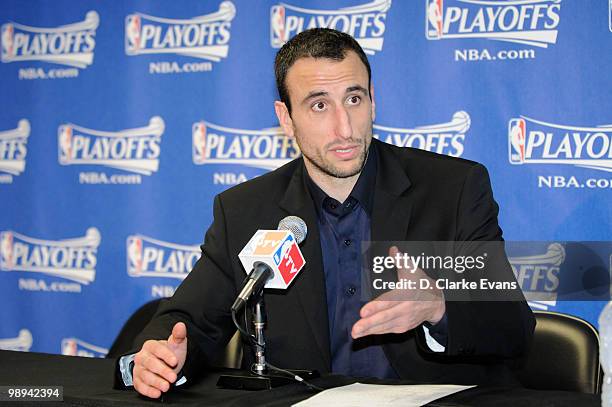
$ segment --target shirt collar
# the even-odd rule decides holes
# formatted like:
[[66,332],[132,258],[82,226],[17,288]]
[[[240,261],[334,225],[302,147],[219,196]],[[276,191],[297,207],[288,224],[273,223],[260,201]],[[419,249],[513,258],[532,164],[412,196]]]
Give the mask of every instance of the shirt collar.
[[[368,152],[365,164],[356,183],[344,204],[351,204],[351,211],[355,205],[353,201],[357,201],[364,209],[371,216],[373,205],[374,192],[376,181],[376,176],[378,165],[378,155],[376,150],[375,143],[371,143]],[[317,215],[320,216],[320,211],[329,200],[337,202],[336,200],[328,196],[312,179],[304,166],[304,181],[315,204]]]

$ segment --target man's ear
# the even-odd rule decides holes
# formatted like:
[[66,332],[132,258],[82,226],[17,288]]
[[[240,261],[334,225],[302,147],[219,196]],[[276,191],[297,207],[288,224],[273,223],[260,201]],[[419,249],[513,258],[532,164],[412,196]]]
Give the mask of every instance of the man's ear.
[[372,121],[375,121],[375,115],[376,117],[375,111],[375,107],[374,88],[372,84],[370,84],[370,88],[369,93],[370,91],[371,105],[371,111]]
[[275,112],[277,116],[280,125],[283,130],[284,134],[290,137],[294,137],[294,135],[292,119],[285,103],[279,101],[275,101],[274,104]]

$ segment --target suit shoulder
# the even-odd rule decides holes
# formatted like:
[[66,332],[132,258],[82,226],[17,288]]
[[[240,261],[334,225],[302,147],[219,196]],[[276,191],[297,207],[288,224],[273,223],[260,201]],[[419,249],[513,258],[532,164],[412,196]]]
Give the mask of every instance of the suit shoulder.
[[419,149],[410,147],[400,147],[384,143],[380,143],[381,150],[392,154],[397,157],[403,167],[407,169],[411,175],[422,174],[424,175],[431,174],[432,170],[436,174],[455,174],[455,177],[468,172],[476,167],[484,169],[483,165],[475,161],[446,155]]

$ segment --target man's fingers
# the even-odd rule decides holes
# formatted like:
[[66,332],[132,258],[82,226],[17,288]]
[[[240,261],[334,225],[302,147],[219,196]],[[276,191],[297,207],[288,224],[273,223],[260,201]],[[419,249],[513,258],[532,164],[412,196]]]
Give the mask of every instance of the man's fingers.
[[135,377],[134,378],[134,387],[137,392],[147,397],[155,399],[160,397],[161,395],[161,391],[146,384],[142,382],[139,378]]
[[366,318],[374,314],[387,309],[394,307],[400,303],[397,301],[388,301],[384,300],[386,294],[389,293],[384,293],[376,299],[369,302],[362,307],[360,311],[360,318]]
[[[415,269],[414,264],[409,256],[405,258],[406,262],[399,262],[396,266],[399,274],[403,271],[414,270]],[[398,254],[400,254],[399,250],[396,245],[389,248],[389,256],[393,258],[397,258]]]
[[157,375],[163,378],[170,383],[174,383],[177,377],[173,370],[172,366],[170,366],[153,354],[149,354],[148,357],[143,358],[141,365],[145,370],[152,372]]
[[424,321],[428,321],[435,323],[441,319],[445,311],[444,301],[404,301],[402,302],[396,302],[394,307],[382,310],[365,318],[358,320],[354,325],[352,331],[353,338],[374,334],[391,333],[402,333],[414,328]]
[[398,254],[402,261],[397,262],[396,267],[399,279],[413,279],[417,280],[416,277],[425,275],[421,269],[417,268],[412,260],[412,256],[405,256],[405,254],[401,254],[396,246],[392,246],[389,250],[389,256],[393,258],[398,258]]
[[169,383],[174,383],[177,379],[176,374],[173,370],[176,366],[178,362],[177,356],[168,346],[167,341],[156,341],[153,340],[145,342],[142,350],[136,354],[134,361],[135,365],[134,370],[134,376],[138,372],[142,372],[149,371],[163,378]]
[[163,378],[142,367],[134,367],[134,380],[135,384],[137,379],[140,383],[144,385],[152,388],[161,392],[165,392],[169,390],[170,386],[169,382]]
[[391,333],[401,333],[405,332],[410,329],[414,328],[414,326],[410,327],[405,327],[406,323],[403,316],[398,316],[392,319],[383,321],[380,323],[372,326],[361,334],[362,336]]
[[399,252],[399,248],[398,250],[397,246],[391,246],[389,250],[389,256],[394,258]]
[[172,367],[176,366],[177,360],[176,356],[165,341],[150,340],[145,343],[141,351],[136,354],[134,362],[138,365],[146,365],[147,361],[153,358],[163,360],[168,366]]
[[168,366],[174,368],[177,364],[177,358],[173,351],[165,344],[158,343],[158,346],[155,346],[150,349],[149,352],[156,357],[164,362]]
[[168,381],[152,372],[147,370],[143,370],[140,375],[140,379],[146,384],[150,386],[163,392],[167,392],[170,388],[170,384]]
[[186,326],[183,322],[179,322],[174,325],[171,335],[172,340],[173,339],[175,344],[179,344],[186,338],[187,334],[187,330]]
[[364,336],[371,333],[373,328],[386,323],[391,320],[401,317],[405,313],[399,308],[394,306],[387,309],[381,310],[373,314],[366,318],[362,318],[354,324],[352,331],[353,337]]
[[359,320],[366,325],[370,327],[378,325],[392,319],[394,319],[401,315],[405,314],[405,310],[403,310],[399,307],[392,307],[382,310],[370,315],[369,317]]

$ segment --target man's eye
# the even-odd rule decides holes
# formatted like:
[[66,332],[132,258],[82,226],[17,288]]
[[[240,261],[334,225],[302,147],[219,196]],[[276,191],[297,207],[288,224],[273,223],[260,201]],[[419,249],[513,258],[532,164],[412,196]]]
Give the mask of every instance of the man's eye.
[[319,112],[324,111],[326,107],[326,104],[323,102],[317,102],[313,104],[312,107],[313,110]]
[[360,103],[361,101],[361,97],[359,96],[353,95],[355,96],[351,96],[347,99],[347,103],[351,105],[356,105]]

